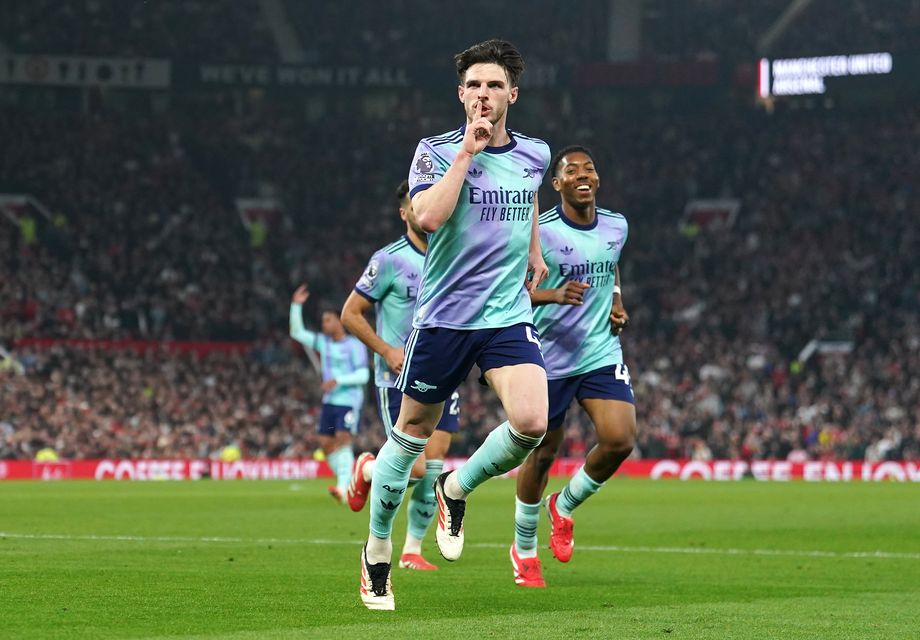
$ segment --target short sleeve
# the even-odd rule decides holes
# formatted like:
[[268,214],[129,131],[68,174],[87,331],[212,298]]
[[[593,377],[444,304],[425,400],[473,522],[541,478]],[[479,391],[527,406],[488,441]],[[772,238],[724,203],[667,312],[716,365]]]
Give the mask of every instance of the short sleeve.
[[377,302],[385,296],[389,290],[392,283],[392,269],[386,253],[382,250],[376,252],[369,261],[362,275],[355,286],[356,292],[372,302]]
[[408,180],[410,198],[419,192],[432,186],[443,177],[449,166],[443,157],[434,150],[428,142],[421,140],[418,145],[409,170]]
[[549,146],[544,143],[541,147],[542,152],[543,156],[543,178],[550,169],[551,157],[551,151]]

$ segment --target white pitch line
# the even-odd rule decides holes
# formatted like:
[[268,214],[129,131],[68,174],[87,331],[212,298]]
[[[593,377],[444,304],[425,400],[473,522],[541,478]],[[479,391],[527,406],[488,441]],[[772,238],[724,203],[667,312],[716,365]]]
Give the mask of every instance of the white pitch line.
[[[920,560],[920,553],[878,551],[855,551],[845,552],[813,550],[761,549],[692,547],[674,547],[595,545],[578,545],[578,551],[613,553],[641,553],[705,555],[832,558]],[[214,537],[107,535],[82,535],[0,532],[0,538],[36,540],[89,541],[209,543],[252,544],[334,545],[355,546],[364,543],[358,540],[268,538]],[[468,543],[466,547],[504,549],[509,545],[493,543]]]

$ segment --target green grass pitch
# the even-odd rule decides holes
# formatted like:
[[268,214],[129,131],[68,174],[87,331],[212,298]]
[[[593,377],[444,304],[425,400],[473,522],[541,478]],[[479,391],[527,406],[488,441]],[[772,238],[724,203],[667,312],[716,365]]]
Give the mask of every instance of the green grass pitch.
[[[464,557],[450,565],[439,557],[430,532],[426,556],[441,565],[440,571],[423,573],[394,569],[395,612],[367,612],[358,598],[360,540],[366,536],[368,517],[333,503],[325,493],[326,482],[122,482],[0,483],[0,638],[141,638],[316,639],[633,638],[920,639],[920,485],[885,483],[723,483],[615,480],[576,513],[576,550],[569,565],[558,564],[546,549],[547,524],[541,521],[541,556],[549,589],[522,589],[513,584],[507,550],[513,535],[513,481],[494,480],[481,487],[469,502]],[[406,517],[398,515],[394,541],[401,546]]]

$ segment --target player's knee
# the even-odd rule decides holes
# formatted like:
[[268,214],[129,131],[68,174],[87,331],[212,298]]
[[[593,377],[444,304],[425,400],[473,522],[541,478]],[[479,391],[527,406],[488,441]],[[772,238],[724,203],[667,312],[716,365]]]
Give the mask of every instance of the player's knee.
[[437,421],[424,414],[412,415],[404,417],[401,414],[396,426],[399,430],[408,435],[420,438],[429,438],[434,431]]
[[532,452],[532,454],[537,471],[541,476],[545,476],[549,471],[557,455],[557,451],[555,447],[539,447]]
[[636,433],[634,428],[632,429],[623,429],[614,431],[599,441],[598,445],[606,457],[617,458],[624,458],[631,454],[635,446],[636,440]]
[[519,417],[511,423],[515,431],[522,435],[534,438],[541,438],[546,434],[548,421],[545,412],[543,414],[537,413],[527,414]]

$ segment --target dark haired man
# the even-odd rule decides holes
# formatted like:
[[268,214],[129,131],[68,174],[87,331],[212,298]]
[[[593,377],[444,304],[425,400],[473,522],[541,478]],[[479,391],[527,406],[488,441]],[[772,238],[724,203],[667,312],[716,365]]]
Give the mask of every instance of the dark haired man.
[[290,335],[307,349],[312,349],[320,354],[323,398],[318,430],[321,446],[326,456],[327,462],[337,479],[336,485],[329,487],[330,494],[338,501],[345,502],[353,464],[352,436],[356,433],[360,420],[360,413],[364,398],[364,385],[368,382],[369,374],[366,348],[355,338],[347,334],[337,311],[329,310],[323,312],[321,334],[306,329],[303,324],[302,309],[310,294],[306,285],[300,285],[293,294],[290,309]]
[[[388,437],[398,416],[403,395],[394,385],[404,363],[404,345],[412,327],[412,318],[424,266],[424,258],[428,243],[427,236],[416,224],[409,194],[408,182],[403,180],[396,193],[400,216],[406,225],[406,233],[398,240],[377,251],[371,258],[363,274],[345,304],[342,313],[343,322],[348,330],[374,352],[375,379],[379,411]],[[416,481],[409,503],[406,539],[400,559],[400,568],[434,571],[437,567],[422,556],[421,544],[436,510],[433,484],[442,471],[452,434],[457,432],[459,416],[459,394],[454,391],[422,455],[414,465],[410,482]],[[374,474],[375,459],[371,453],[362,453],[358,458],[348,490],[348,503],[353,511],[360,511],[366,502]],[[373,308],[376,312],[376,331],[365,316]]]
[[462,468],[439,476],[434,487],[439,511],[436,537],[441,555],[450,562],[461,556],[466,498],[481,482],[517,467],[542,440],[547,422],[547,387],[540,342],[533,324],[528,291],[538,286],[547,273],[539,243],[537,192],[551,157],[545,142],[513,132],[506,127],[507,109],[518,100],[518,80],[523,70],[523,60],[511,43],[492,39],[469,48],[456,56],[459,98],[467,120],[459,129],[420,141],[409,171],[410,196],[420,229],[431,235],[404,366],[396,384],[404,394],[398,420],[376,460],[371,494],[370,535],[361,555],[361,599],[369,609],[391,609],[395,607],[390,581],[391,523],[407,486],[410,470],[442,415],[444,403],[477,363],[485,380],[498,394],[509,420],[495,428]]
[[551,525],[550,549],[560,562],[569,562],[574,548],[572,511],[598,490],[611,477],[634,448],[636,420],[633,394],[618,335],[628,322],[620,290],[618,262],[629,231],[625,217],[595,205],[600,181],[591,152],[583,146],[570,146],[557,153],[552,162],[552,186],[561,195],[561,203],[538,217],[542,252],[551,272],[540,288],[531,291],[535,322],[544,343],[549,394],[548,434],[521,467],[518,475],[515,517],[515,540],[510,551],[516,585],[528,587],[545,587],[537,551],[536,533],[541,503],[549,472],[564,436],[562,426],[568,406],[577,398],[596,427],[598,442],[587,455],[585,463],[559,493],[552,494],[545,503]]

